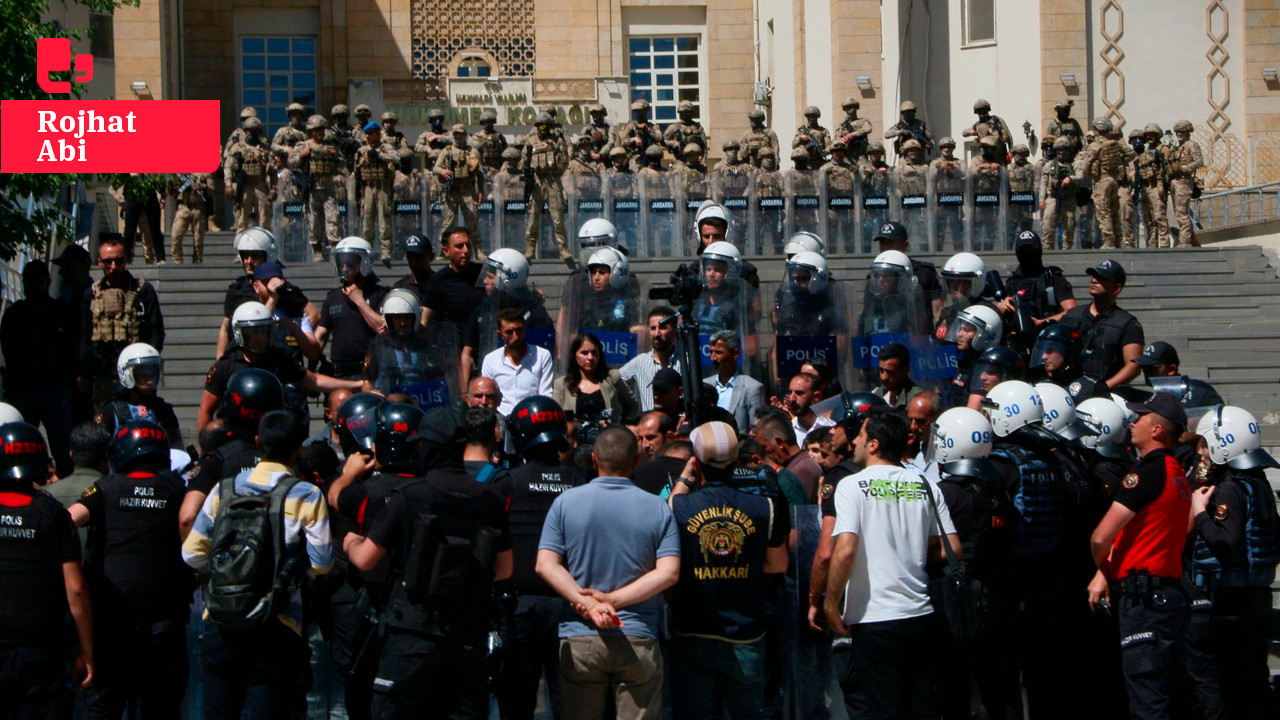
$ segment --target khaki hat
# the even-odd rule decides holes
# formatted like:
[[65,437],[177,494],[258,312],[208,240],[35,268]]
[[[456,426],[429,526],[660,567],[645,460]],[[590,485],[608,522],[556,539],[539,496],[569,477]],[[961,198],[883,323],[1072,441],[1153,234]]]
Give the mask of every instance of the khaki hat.
[[847,109],[851,107],[855,108],[860,107],[860,99],[854,96],[851,96],[846,98],[842,104],[842,109]]
[[650,104],[648,100],[642,98],[633,102],[629,108],[633,111],[648,111],[650,108]]
[[899,111],[902,112],[916,111],[917,108],[915,102],[908,100],[900,102]]
[[615,146],[609,151],[608,156],[612,158],[619,156],[626,156],[627,154],[626,150],[620,147]]
[[451,133],[461,133],[465,134],[467,131],[467,126],[461,123],[457,123],[451,126]]

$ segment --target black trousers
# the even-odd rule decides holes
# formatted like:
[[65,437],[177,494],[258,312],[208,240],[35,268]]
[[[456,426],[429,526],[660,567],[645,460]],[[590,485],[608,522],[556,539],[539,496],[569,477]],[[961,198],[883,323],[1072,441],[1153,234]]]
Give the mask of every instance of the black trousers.
[[377,672],[381,643],[376,636],[376,630],[368,621],[359,601],[361,593],[344,582],[335,591],[330,601],[330,608],[332,616],[332,629],[329,640],[330,653],[334,667],[344,677],[344,703],[350,720],[369,720],[373,681]]
[[125,223],[124,240],[130,259],[133,259],[138,222],[144,215],[150,232],[153,252],[157,261],[165,260],[165,246],[161,226],[162,211],[157,197],[151,194],[146,202],[126,201],[124,208],[124,217]]
[[839,677],[842,689],[854,695],[845,700],[850,719],[901,720],[908,718],[938,718],[934,699],[929,664],[932,618],[928,615],[920,617],[854,625],[851,630],[852,643],[848,652],[856,679],[855,687],[847,686],[847,676]]
[[481,636],[469,642],[454,638],[434,636],[429,637],[390,628],[383,648],[376,677],[373,683],[372,717],[381,720],[401,719],[406,720],[487,720],[489,712],[485,637]]
[[558,625],[564,602],[560,597],[532,595],[521,595],[518,600],[514,616],[514,642],[507,649],[506,672],[502,684],[496,691],[503,720],[531,720],[535,713],[540,679],[545,672],[549,696],[548,702],[554,718],[559,718],[559,648]]
[[185,623],[179,619],[154,622],[120,623],[109,615],[101,615],[94,629],[95,676],[84,697],[86,718],[117,720],[131,704],[137,708],[137,718],[178,720],[186,687],[188,668]]
[[1269,587],[1232,587],[1217,589],[1214,595],[1211,621],[1214,655],[1217,661],[1223,697],[1230,719],[1277,718],[1278,709],[1270,690],[1270,675],[1267,662],[1267,619],[1271,609],[1271,595]]
[[201,665],[204,690],[203,713],[204,720],[276,720],[289,717],[303,704],[309,675],[309,647],[298,634],[273,618],[265,627],[252,630],[224,630],[206,621],[201,639]]
[[0,646],[0,720],[60,720],[71,716],[73,697],[67,686],[68,678],[67,649],[52,644],[43,646]]
[[1131,718],[1152,720],[1170,718],[1173,713],[1173,699],[1176,687],[1183,682],[1185,670],[1185,641],[1190,612],[1188,597],[1179,586],[1168,584],[1155,590],[1150,600],[1146,601],[1127,595],[1119,596],[1117,616],[1120,638],[1122,665],[1129,698]]

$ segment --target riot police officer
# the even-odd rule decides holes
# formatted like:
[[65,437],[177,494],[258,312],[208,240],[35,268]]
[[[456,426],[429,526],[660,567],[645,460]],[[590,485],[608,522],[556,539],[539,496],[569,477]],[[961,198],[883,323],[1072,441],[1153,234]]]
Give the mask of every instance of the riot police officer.
[[633,332],[639,334],[640,300],[636,295],[637,288],[630,273],[628,257],[621,251],[611,247],[604,247],[593,252],[586,263],[589,291],[583,294],[578,327],[571,330],[575,333],[580,330],[616,332]]
[[935,337],[945,333],[960,311],[973,305],[987,304],[981,300],[985,286],[985,263],[977,254],[962,251],[948,259],[940,273],[946,294],[946,304],[935,325]]
[[1064,314],[1061,322],[1079,331],[1084,341],[1084,355],[1080,366],[1084,372],[1103,377],[1109,387],[1114,388],[1127,383],[1139,374],[1139,366],[1131,361],[1139,357],[1145,343],[1142,325],[1133,315],[1117,306],[1116,302],[1126,283],[1127,275],[1123,267],[1115,260],[1106,259],[1085,271],[1090,277],[1089,292],[1093,300],[1089,305],[1073,307]]
[[1059,321],[1066,312],[1077,305],[1072,293],[1072,287],[1059,266],[1047,266],[1042,263],[1043,251],[1040,235],[1032,231],[1025,231],[1019,234],[1015,242],[1014,251],[1019,263],[1005,281],[1007,297],[999,301],[996,306],[1006,318],[1012,318],[1013,313],[1019,312],[1035,326],[1027,330],[1039,329],[1048,324]]
[[513,558],[512,589],[516,592],[515,620],[512,644],[507,650],[507,673],[497,692],[503,715],[514,720],[529,720],[534,716],[540,676],[546,671],[549,707],[559,707],[559,657],[558,623],[562,607],[560,597],[535,572],[536,559],[543,523],[552,503],[562,492],[587,481],[580,469],[563,463],[559,457],[569,448],[565,413],[553,399],[534,395],[517,404],[509,417],[507,426],[515,452],[524,459],[524,464],[510,471],[493,487],[496,493],[507,500]]
[[[740,247],[744,239],[739,237],[729,238],[729,231],[731,223],[730,213],[724,206],[714,201],[709,200],[703,202],[695,215],[694,230],[698,248],[697,252],[700,256],[712,242],[729,241],[736,247]],[[739,276],[755,289],[759,289],[760,282],[758,270],[754,264],[747,260],[741,258]]]
[[0,424],[0,563],[6,570],[6,588],[0,599],[0,696],[5,697],[5,712],[16,717],[69,717],[72,709],[67,674],[66,618],[70,610],[79,644],[72,668],[71,686],[78,691],[90,683],[95,673],[90,599],[82,571],[79,539],[68,511],[50,495],[37,490],[49,477],[49,452],[39,430],[23,422]]
[[1053,324],[1041,331],[1031,352],[1029,365],[1034,375],[1042,375],[1050,382],[1066,390],[1076,403],[1092,397],[1109,397],[1109,390],[1103,378],[1084,373],[1080,366],[1080,360],[1083,350],[1083,341],[1078,331],[1064,324]]
[[1201,408],[1224,404],[1223,398],[1207,381],[1190,378],[1179,371],[1179,356],[1175,347],[1164,341],[1156,341],[1146,346],[1141,355],[1132,361],[1140,366],[1145,380],[1155,391],[1168,393],[1178,399],[1185,408]]
[[181,449],[184,445],[174,407],[158,396],[157,391],[163,377],[163,359],[156,349],[144,343],[134,343],[122,351],[117,361],[117,374],[122,390],[98,407],[95,421],[105,425],[112,433],[124,422],[131,420],[147,420],[159,424],[165,431],[171,445],[176,449]]
[[941,340],[945,343],[954,343],[958,349],[957,373],[953,382],[953,401],[965,401],[969,396],[969,388],[975,363],[980,354],[996,345],[1000,340],[1003,324],[998,313],[984,305],[973,305],[959,312]]
[[178,517],[184,491],[183,480],[169,469],[170,442],[161,426],[148,420],[129,420],[115,430],[109,454],[112,473],[97,481],[69,511],[78,526],[91,526],[86,577],[100,621],[94,626],[95,654],[99,662],[98,675],[86,694],[86,716],[97,718],[119,718],[129,705],[140,704],[148,715],[178,717],[188,673],[185,628],[193,583],[190,569],[182,562]]
[[445,331],[439,324],[429,327],[421,326],[421,304],[411,290],[395,289],[389,292],[383,302],[381,310],[388,331],[375,337],[364,360],[363,392],[374,390],[383,394],[402,393],[414,398],[420,408],[425,409],[441,405],[450,405],[460,397],[456,374],[452,372],[458,351],[453,345],[453,333]]
[[358,378],[362,371],[362,362],[372,339],[384,330],[383,320],[377,311],[389,290],[372,270],[372,246],[365,240],[355,236],[345,238],[334,247],[333,258],[341,285],[329,291],[321,308],[320,321],[315,333],[317,339],[322,345],[331,342],[330,355],[334,376],[341,378]]
[[840,318],[835,315],[840,311],[829,292],[831,280],[826,259],[816,252],[804,251],[796,253],[787,259],[784,281],[775,295],[772,322],[778,334],[811,336],[820,335],[833,335],[843,324]]
[[747,350],[744,360],[755,357],[757,346],[754,319],[751,315],[751,309],[756,301],[756,296],[748,284],[741,276],[741,255],[735,246],[725,240],[709,243],[701,255],[701,277],[703,289],[692,308],[701,333],[710,334],[723,330],[729,330],[746,336],[744,344]]

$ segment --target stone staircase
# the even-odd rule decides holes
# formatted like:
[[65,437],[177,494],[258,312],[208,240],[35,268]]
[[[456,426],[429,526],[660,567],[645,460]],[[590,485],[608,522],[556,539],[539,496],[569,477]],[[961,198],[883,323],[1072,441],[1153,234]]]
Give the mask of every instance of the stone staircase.
[[[1246,407],[1260,419],[1267,447],[1280,446],[1280,279],[1259,247],[1210,247],[1174,251],[1146,250],[1108,251],[1106,255],[1120,260],[1130,279],[1119,303],[1142,320],[1148,342],[1165,339],[1178,349],[1186,374],[1210,381],[1229,402]],[[205,374],[213,360],[226,285],[240,274],[230,233],[222,232],[208,234],[203,265],[135,266],[134,271],[155,284],[163,304],[167,333],[165,350],[166,376],[162,394],[175,405],[184,428],[193,428]],[[286,276],[318,304],[337,283],[331,263],[302,263],[288,266]],[[1075,287],[1077,300],[1087,301],[1087,279],[1084,270],[1103,256],[1101,251],[1051,252],[1046,262],[1061,266]],[[547,295],[549,304],[555,308],[566,269],[554,259],[534,262],[533,280]],[[676,259],[633,260],[632,271],[648,286],[665,283]],[[871,256],[831,257],[833,277],[854,280],[859,293]],[[777,257],[752,257],[766,286],[781,281],[783,264]],[[1011,252],[984,254],[988,266],[1006,274],[1017,263]],[[390,284],[407,272],[400,262],[390,270],[375,268]],[[941,267],[950,253],[920,255]]]

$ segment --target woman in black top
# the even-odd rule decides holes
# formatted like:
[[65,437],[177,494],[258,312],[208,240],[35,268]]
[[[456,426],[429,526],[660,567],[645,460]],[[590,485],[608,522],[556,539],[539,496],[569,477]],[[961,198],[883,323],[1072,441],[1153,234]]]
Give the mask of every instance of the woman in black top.
[[602,412],[608,410],[612,422],[634,422],[638,416],[638,404],[630,387],[622,381],[618,371],[610,369],[604,357],[602,343],[593,333],[585,332],[577,334],[571,343],[567,373],[554,382],[553,396],[557,403],[580,419],[597,419]]

